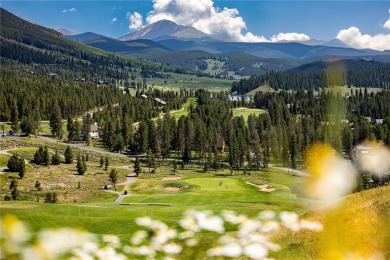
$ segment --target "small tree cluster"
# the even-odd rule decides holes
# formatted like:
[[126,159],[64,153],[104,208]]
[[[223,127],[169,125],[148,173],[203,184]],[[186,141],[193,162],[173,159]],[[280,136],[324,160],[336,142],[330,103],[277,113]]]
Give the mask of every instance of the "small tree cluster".
[[36,164],[40,164],[45,166],[49,166],[50,162],[50,158],[48,148],[47,146],[43,147],[39,147],[39,148],[34,155],[34,163]]
[[18,155],[17,153],[12,155],[7,164],[7,166],[10,172],[19,172],[21,171],[24,164],[24,160],[22,158],[18,157]]
[[47,192],[45,195],[45,197],[44,202],[47,203],[56,203],[58,202],[57,193],[55,192]]

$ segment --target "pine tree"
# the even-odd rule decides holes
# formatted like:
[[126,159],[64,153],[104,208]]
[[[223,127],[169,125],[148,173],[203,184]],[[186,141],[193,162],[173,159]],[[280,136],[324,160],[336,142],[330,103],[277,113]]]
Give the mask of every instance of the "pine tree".
[[113,169],[112,169],[109,174],[109,176],[110,180],[114,187],[114,190],[116,190],[116,184],[119,176],[117,170]]
[[105,170],[107,170],[110,164],[110,161],[108,157],[106,157],[105,160]]
[[138,176],[142,171],[139,159],[138,160],[138,156],[134,162],[134,173],[135,171],[137,178]]
[[46,145],[43,150],[43,162],[42,160],[43,165],[48,166],[49,166],[50,162],[50,157],[49,153],[48,148]]
[[67,146],[64,153],[65,161],[66,164],[70,164],[73,163],[73,151],[71,147],[69,146]]
[[100,167],[103,167],[104,163],[104,160],[102,156],[100,159]]
[[18,108],[16,100],[14,100],[13,105],[11,109],[11,128],[14,133],[17,133],[19,130],[19,115]]
[[52,165],[60,165],[61,163],[61,159],[58,153],[57,149],[56,148],[55,153],[52,157],[51,162]]
[[81,157],[80,153],[77,158],[77,166],[76,164],[77,171],[79,175],[84,175],[86,171],[86,167],[85,163]]
[[23,180],[23,176],[24,177],[26,173],[26,169],[25,162],[23,158],[21,158],[20,165],[20,169],[18,173],[18,174],[21,180],[22,178]]
[[24,162],[24,160],[20,158],[19,158],[17,153],[16,153],[11,156],[12,157],[8,160],[7,165],[7,166],[10,172],[17,172],[21,171],[22,165]]
[[51,129],[52,135],[60,139],[62,138],[63,131],[62,128],[62,118],[60,108],[57,102],[56,101],[53,105],[49,124]]

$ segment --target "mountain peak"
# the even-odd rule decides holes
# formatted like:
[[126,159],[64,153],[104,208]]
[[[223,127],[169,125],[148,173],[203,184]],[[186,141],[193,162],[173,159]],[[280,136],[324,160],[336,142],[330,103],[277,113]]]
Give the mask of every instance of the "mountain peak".
[[172,21],[168,20],[160,20],[145,27],[137,31],[123,36],[118,39],[122,41],[127,41],[139,39],[159,40],[176,38],[183,39],[191,39],[202,40],[200,39],[216,40],[209,35],[202,32],[190,26],[179,25]]

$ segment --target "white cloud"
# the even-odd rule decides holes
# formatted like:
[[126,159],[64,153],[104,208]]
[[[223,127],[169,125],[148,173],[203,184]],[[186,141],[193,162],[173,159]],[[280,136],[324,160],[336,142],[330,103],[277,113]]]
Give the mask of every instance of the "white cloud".
[[141,29],[143,26],[143,18],[141,14],[137,12],[132,13],[128,12],[126,16],[129,20],[130,24],[129,25],[129,29],[136,30]]
[[[268,39],[261,35],[256,35],[248,31],[244,19],[240,16],[239,11],[235,8],[221,8],[214,6],[214,0],[153,0],[153,9],[146,15],[146,22],[149,24],[162,20],[169,20],[181,25],[191,26],[205,33],[213,35],[220,39],[228,41],[253,42],[265,42],[281,40],[301,41],[310,39],[307,35],[295,33],[290,33],[280,34],[270,39]],[[130,21],[129,28],[135,30],[143,27],[142,16],[135,12],[134,14],[128,13],[127,17]]]
[[390,34],[379,34],[375,35],[363,34],[360,32],[359,28],[355,27],[350,27],[349,29],[345,29],[340,31],[337,35],[337,39],[338,39],[350,46],[355,48],[362,49],[368,48],[381,51],[390,49]]
[[272,36],[271,40],[272,42],[285,41],[297,41],[301,42],[302,41],[306,41],[310,40],[310,37],[308,35],[299,33],[278,33],[280,34],[274,35]]
[[115,16],[113,19],[112,17],[111,23],[113,23],[117,22],[117,18]]
[[[388,29],[390,30],[390,16],[389,19],[383,24],[383,28]],[[389,10],[389,15],[390,13],[390,8]]]
[[69,8],[71,9],[66,9],[62,10],[62,13],[75,12],[78,10],[75,8]]
[[253,42],[268,41],[262,36],[257,36],[250,32],[243,32],[247,29],[245,22],[241,16],[239,16],[239,11],[234,8],[226,8],[220,9],[214,6],[214,2],[211,0],[194,0],[190,1],[186,0],[153,0],[153,10],[148,14],[146,19],[149,24],[165,19],[170,20],[181,25],[192,26],[203,32],[214,35],[224,40],[233,41],[240,41]]

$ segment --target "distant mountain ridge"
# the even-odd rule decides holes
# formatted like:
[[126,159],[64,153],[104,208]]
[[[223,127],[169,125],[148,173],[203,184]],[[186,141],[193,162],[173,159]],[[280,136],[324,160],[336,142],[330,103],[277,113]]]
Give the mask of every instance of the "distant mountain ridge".
[[140,39],[147,39],[156,41],[166,39],[186,39],[209,40],[216,40],[215,38],[194,28],[195,27],[179,25],[171,21],[167,20],[161,20],[145,27],[135,32],[123,36],[117,39],[121,41],[126,41]]

